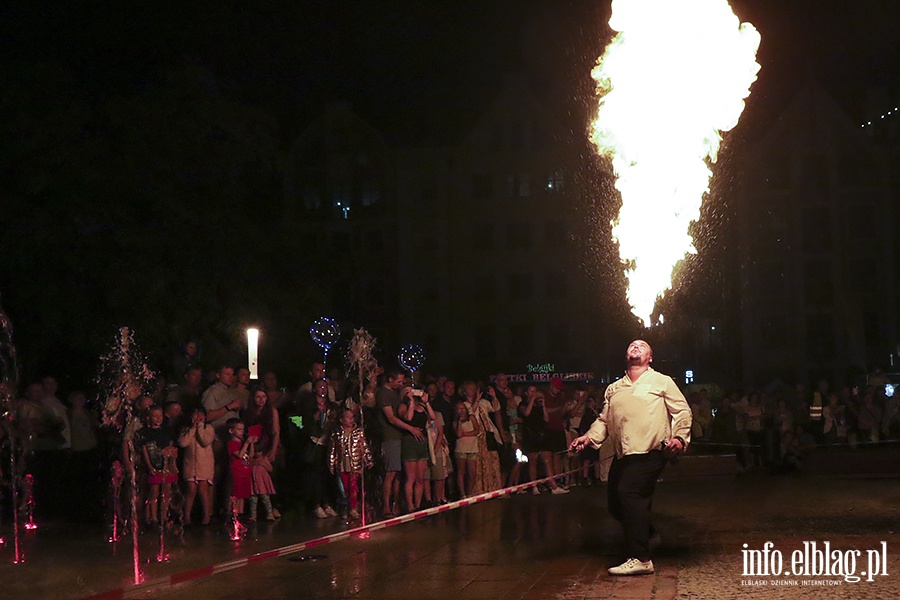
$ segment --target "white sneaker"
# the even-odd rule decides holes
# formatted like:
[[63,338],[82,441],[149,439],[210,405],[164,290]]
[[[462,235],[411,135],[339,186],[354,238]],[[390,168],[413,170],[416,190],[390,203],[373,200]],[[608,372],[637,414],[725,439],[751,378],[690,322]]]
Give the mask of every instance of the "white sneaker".
[[555,495],[566,494],[570,493],[571,492],[567,489],[563,487],[557,487],[553,489],[552,488],[551,493]]
[[538,486],[535,486],[531,488],[531,493],[534,495],[540,495],[541,492],[540,491]]
[[635,558],[631,558],[618,566],[607,569],[610,575],[621,576],[625,576],[651,574],[655,572],[652,560],[645,562],[643,562]]
[[328,517],[337,517],[338,513],[329,505],[325,505],[324,511]]
[[315,509],[314,513],[317,518],[322,519],[328,518],[329,515],[326,512],[321,506],[320,506]]

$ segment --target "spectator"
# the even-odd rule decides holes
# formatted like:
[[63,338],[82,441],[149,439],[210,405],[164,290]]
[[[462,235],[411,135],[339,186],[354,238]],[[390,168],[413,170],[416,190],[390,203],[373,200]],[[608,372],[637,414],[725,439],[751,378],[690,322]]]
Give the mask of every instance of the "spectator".
[[100,494],[100,472],[101,454],[98,443],[99,417],[93,410],[86,408],[86,399],[84,393],[76,391],[68,396],[68,416],[71,434],[71,448],[72,452],[69,472],[72,494],[74,516],[79,519],[88,519],[98,516],[98,510]]
[[[547,429],[547,424],[549,416],[545,406],[545,400],[543,394],[533,385],[529,385],[526,389],[526,395],[519,407],[523,420],[523,445],[528,459],[530,478],[531,482],[537,480],[538,459],[544,465],[546,474],[550,479],[551,493],[558,494],[568,493],[565,489],[559,487],[555,480]],[[539,486],[534,486],[531,493],[535,495],[540,494]]]
[[373,468],[374,462],[363,429],[356,424],[354,411],[346,408],[342,413],[340,425],[332,434],[329,458],[329,468],[332,473],[340,476],[343,486],[347,493],[349,506],[348,516],[352,519],[358,519],[360,515],[359,497],[360,489],[360,482],[364,467]]
[[546,396],[544,406],[547,416],[546,426],[547,434],[547,447],[550,452],[554,474],[558,475],[564,472],[563,459],[567,451],[565,428],[566,430],[566,419],[565,408],[567,400],[563,382],[555,377],[551,382],[549,392]]
[[477,475],[472,494],[478,494],[496,490],[501,488],[502,484],[498,454],[496,450],[502,443],[502,438],[490,416],[493,404],[484,397],[489,390],[480,388],[472,381],[463,384],[463,390],[465,394],[464,402],[471,418],[477,422],[481,432],[476,438],[478,442],[478,464]]
[[242,402],[242,409],[246,408],[249,404],[250,395],[250,391],[249,387],[251,379],[250,378],[250,372],[248,368],[242,367],[235,370],[235,382],[234,386],[235,394]]
[[244,407],[241,400],[233,387],[235,380],[235,374],[232,367],[222,365],[216,373],[217,381],[204,392],[201,403],[206,412],[207,421],[215,428],[217,435],[224,439],[227,434],[227,423],[229,419],[238,418],[238,411]]
[[198,347],[195,341],[189,339],[184,345],[180,353],[173,357],[172,362],[172,375],[180,375],[186,373],[189,367],[200,367]]
[[182,407],[183,414],[188,415],[192,415],[196,409],[201,408],[202,384],[202,371],[198,365],[192,365],[187,368],[183,374],[184,382],[168,394],[167,400],[178,402]]
[[328,499],[328,466],[327,445],[332,428],[333,412],[333,405],[328,399],[328,384],[323,378],[314,383],[313,390],[314,395],[312,404],[308,406],[303,417],[303,432],[306,436],[303,454],[307,485],[310,497],[310,505],[314,507],[314,515],[320,519],[338,516]]
[[[298,396],[301,404],[307,401],[314,396],[313,386],[315,382],[325,379],[325,367],[323,363],[316,362],[312,364],[309,373],[311,379],[299,387]],[[328,386],[328,398],[333,404],[336,400],[334,393],[334,389]]]
[[[401,440],[401,458],[406,478],[405,485],[406,506],[409,511],[418,510],[421,506],[425,482],[424,478],[430,456],[428,439],[415,436],[408,430],[403,432]],[[429,421],[434,422],[435,414],[430,404],[429,397],[421,390],[417,390],[410,387],[403,387],[401,393],[402,403],[399,409],[399,416],[415,429],[426,432]]]
[[201,403],[206,413],[207,422],[215,429],[217,438],[213,445],[215,457],[215,473],[213,491],[217,511],[224,516],[227,511],[229,500],[227,490],[229,455],[226,448],[228,442],[232,437],[228,431],[228,420],[238,418],[238,412],[243,406],[234,389],[235,376],[233,367],[222,365],[216,373],[217,381],[204,392]]
[[277,378],[275,373],[270,371],[263,374],[263,388],[267,395],[269,401],[269,405],[276,410],[281,407],[286,395],[284,388],[279,388]]
[[250,459],[254,451],[254,444],[256,440],[253,435],[247,435],[245,425],[239,418],[233,417],[228,420],[227,425],[228,431],[231,437],[227,445],[227,450],[230,464],[231,482],[231,510],[236,522],[238,516],[242,514],[244,509],[244,501],[251,496],[251,483],[252,471]]
[[401,400],[399,391],[405,382],[405,373],[397,368],[386,372],[387,377],[383,384],[376,392],[376,401],[380,411],[379,418],[382,426],[383,438],[381,450],[384,463],[385,475],[383,486],[383,515],[388,516],[399,513],[399,480],[397,475],[401,469],[401,442],[404,432],[409,432],[416,440],[425,440],[425,432],[402,420],[399,416]]
[[471,418],[466,403],[461,402],[456,405],[457,413],[456,426],[456,447],[455,451],[457,482],[461,497],[471,496],[475,487],[478,468],[478,437],[482,435],[482,431],[477,421]]
[[136,446],[140,448],[143,464],[147,471],[148,492],[146,521],[148,527],[156,525],[164,528],[167,521],[169,504],[171,497],[171,484],[177,482],[177,471],[175,465],[177,454],[175,434],[164,422],[163,408],[155,404],[149,409],[147,425],[136,434]]
[[185,525],[190,525],[192,521],[192,513],[195,500],[199,493],[202,512],[201,525],[208,525],[211,519],[213,504],[212,488],[215,470],[213,443],[216,438],[215,429],[206,423],[205,411],[201,408],[197,408],[192,414],[190,427],[185,428],[179,439],[179,445],[184,449],[183,472],[183,478],[187,486],[187,493],[185,501],[183,521]]
[[274,461],[280,447],[280,424],[278,412],[273,406],[266,391],[258,387],[252,394],[252,401],[242,414],[242,419],[249,431],[257,425],[259,429],[258,441],[256,443],[256,451],[264,453],[270,462]]
[[877,442],[879,439],[879,431],[882,420],[882,412],[879,406],[875,405],[874,394],[870,391],[866,391],[863,396],[862,403],[857,411],[857,426],[860,442]]

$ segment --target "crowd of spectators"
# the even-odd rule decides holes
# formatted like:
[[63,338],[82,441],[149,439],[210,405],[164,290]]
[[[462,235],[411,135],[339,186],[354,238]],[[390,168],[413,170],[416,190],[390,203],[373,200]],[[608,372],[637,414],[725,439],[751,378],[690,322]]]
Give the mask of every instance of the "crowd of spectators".
[[[126,500],[114,504],[109,494],[112,463],[118,461],[127,477],[135,473],[140,517],[147,528],[172,523],[205,525],[237,514],[244,521],[277,520],[283,510],[303,511],[318,518],[358,519],[365,508],[377,516],[391,516],[540,478],[548,480],[528,493],[566,494],[572,484],[594,485],[606,478],[602,451],[587,449],[575,457],[566,451],[571,440],[585,432],[603,408],[603,386],[552,379],[545,385],[529,384],[513,387],[506,375],[498,374],[479,381],[427,375],[415,386],[400,368],[374,373],[361,386],[319,363],[312,364],[308,380],[291,392],[270,371],[254,382],[247,368],[222,365],[206,378],[190,345],[175,361],[184,379],[179,385],[160,385],[153,393],[136,399],[136,417],[123,432],[106,431],[82,392],[71,392],[66,405],[56,397],[57,383],[51,376],[27,386],[16,413],[27,451],[23,468],[34,475],[37,512],[44,515],[98,520],[115,505],[126,506]],[[712,396],[704,389],[687,391],[694,418],[692,452],[734,452],[740,471],[766,468],[774,471],[801,470],[805,451],[816,445],[840,444],[852,447],[900,437],[900,406],[888,383],[873,375],[867,387],[833,390],[822,380],[811,394],[801,387]]]

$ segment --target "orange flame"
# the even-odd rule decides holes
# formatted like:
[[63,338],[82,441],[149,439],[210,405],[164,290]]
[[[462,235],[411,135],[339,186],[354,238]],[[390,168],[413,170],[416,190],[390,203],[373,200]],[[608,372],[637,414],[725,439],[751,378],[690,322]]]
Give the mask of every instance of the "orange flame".
[[675,265],[689,253],[696,253],[687,227],[699,217],[703,194],[709,191],[710,163],[715,163],[722,133],[736,126],[760,67],[755,59],[761,36],[750,23],[740,23],[725,0],[613,0],[609,24],[617,33],[592,72],[601,97],[590,135],[600,154],[610,157],[622,199],[622,209],[613,224],[613,237],[618,243],[628,282],[628,300],[635,315],[648,327],[656,300],[669,289]]

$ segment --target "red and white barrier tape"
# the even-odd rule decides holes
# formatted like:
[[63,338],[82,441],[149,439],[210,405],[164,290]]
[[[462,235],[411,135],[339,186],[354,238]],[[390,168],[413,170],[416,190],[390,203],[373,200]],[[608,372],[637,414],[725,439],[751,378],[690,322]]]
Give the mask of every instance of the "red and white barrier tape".
[[555,478],[562,477],[578,472],[580,467],[553,477],[549,477],[470,497],[457,501],[358,527],[319,538],[255,554],[247,557],[145,581],[125,588],[120,588],[85,597],[80,600],[122,600],[126,595],[161,589],[233,570],[257,563],[346,539],[368,532],[376,531],[470,505],[508,495],[546,483]]

